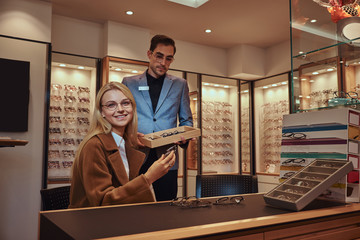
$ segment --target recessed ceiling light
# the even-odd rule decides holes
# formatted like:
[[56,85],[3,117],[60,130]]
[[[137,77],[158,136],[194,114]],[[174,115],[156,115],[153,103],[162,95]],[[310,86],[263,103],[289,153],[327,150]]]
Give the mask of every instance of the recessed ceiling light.
[[287,84],[287,82],[283,82],[280,84],[285,85]]
[[125,14],[129,15],[133,15],[135,13],[133,11],[129,10],[125,12],[127,13]]
[[302,98],[304,96],[300,95],[299,94],[299,98]]
[[250,91],[248,90],[244,90],[245,93],[248,93]]
[[133,70],[130,72],[134,73],[138,73],[138,71],[137,70]]
[[168,0],[168,1],[184,5],[190,7],[197,8],[199,7],[208,1],[209,0]]
[[302,81],[306,81],[308,79],[304,78],[301,78]]
[[311,83],[316,82],[313,80],[308,81]]
[[83,66],[78,66],[78,69],[85,69],[85,67]]
[[306,98],[312,98],[310,96],[306,96]]
[[202,83],[207,86],[211,84],[209,83]]
[[229,86],[225,85],[224,88],[229,88]]
[[329,69],[326,70],[328,71],[334,71],[334,69],[333,68],[329,68]]
[[214,84],[215,87],[219,87],[221,85],[217,84]]
[[116,68],[115,71],[121,71],[123,69],[119,68]]
[[207,33],[211,33],[213,31],[210,29],[205,29],[206,34]]
[[299,51],[299,54],[303,54],[305,52]]
[[278,84],[273,84],[270,86],[276,87],[277,85]]
[[263,86],[264,89],[267,89],[269,87],[267,86]]
[[313,19],[309,22],[314,23],[318,21],[315,19]]
[[314,72],[311,74],[315,75],[319,74],[319,72]]
[[66,67],[66,64],[59,64],[60,67]]

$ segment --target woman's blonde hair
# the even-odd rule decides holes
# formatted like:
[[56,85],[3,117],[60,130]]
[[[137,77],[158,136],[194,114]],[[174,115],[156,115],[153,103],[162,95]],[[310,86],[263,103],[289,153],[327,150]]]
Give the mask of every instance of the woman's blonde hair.
[[137,140],[137,128],[138,120],[137,122],[138,116],[137,118],[136,104],[135,100],[131,92],[124,84],[117,82],[109,82],[102,87],[97,94],[95,104],[93,115],[89,131],[82,141],[77,150],[74,162],[74,164],[76,163],[84,146],[87,142],[90,139],[94,136],[103,133],[107,134],[111,132],[112,126],[106,119],[101,116],[102,108],[101,101],[103,96],[107,91],[114,90],[118,90],[122,92],[132,103],[133,115],[132,122],[131,120],[125,128],[124,136],[122,136],[127,143],[134,147],[138,147]]

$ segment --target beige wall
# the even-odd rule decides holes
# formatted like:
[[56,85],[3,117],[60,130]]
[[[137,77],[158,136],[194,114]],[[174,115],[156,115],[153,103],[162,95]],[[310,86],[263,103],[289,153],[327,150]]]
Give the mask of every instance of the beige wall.
[[51,42],[51,4],[43,1],[31,0],[26,1],[22,0],[0,0],[0,34],[5,35],[16,37],[46,42]]
[[[1,195],[0,202],[0,239],[36,239],[38,230],[38,213],[40,209],[41,202],[40,193],[42,178],[44,146],[43,140],[44,130],[45,87],[47,48],[46,44],[28,42],[0,37],[0,57],[25,61],[30,61],[30,95],[28,125],[28,131],[19,133],[0,132],[0,136],[6,136],[16,139],[25,139],[29,141],[28,145],[11,148],[0,148],[0,191]],[[28,39],[45,42],[51,42],[51,17],[52,11],[51,4],[41,1],[0,0],[0,34],[15,37]],[[1,117],[6,117],[6,113],[2,113]],[[9,100],[9,104],[11,104],[11,97],[17,97],[12,95]]]
[[[248,45],[242,45],[227,49],[218,48],[200,45],[175,39],[177,48],[175,59],[171,67],[174,69],[221,76],[234,77],[251,80],[273,75],[281,72],[290,71],[290,42],[281,43],[272,47],[265,49],[255,47]],[[58,51],[102,58],[107,55],[117,57],[143,61],[148,61],[146,54],[149,47],[151,37],[156,34],[147,29],[137,27],[111,21],[101,24],[77,20],[77,19],[54,15],[52,27],[52,38],[53,50]]]
[[[5,58],[26,61],[30,61],[30,96],[28,126],[28,131],[18,133],[0,132],[0,136],[6,136],[15,139],[22,139],[30,141],[26,146],[20,146],[13,148],[0,148],[0,190],[1,194],[0,201],[0,239],[36,239],[38,226],[38,214],[41,202],[40,193],[42,178],[44,143],[43,137],[44,131],[45,85],[47,48],[45,44],[34,43],[17,40],[2,38],[0,36],[0,58]],[[10,96],[8,104],[11,104],[11,98],[17,96]],[[2,117],[6,117],[6,113],[2,113]]]
[[103,35],[103,24],[93,23],[57,15],[52,15],[52,33],[51,40],[53,47],[53,51],[60,51],[62,52],[100,58],[104,56],[103,42],[104,44]]

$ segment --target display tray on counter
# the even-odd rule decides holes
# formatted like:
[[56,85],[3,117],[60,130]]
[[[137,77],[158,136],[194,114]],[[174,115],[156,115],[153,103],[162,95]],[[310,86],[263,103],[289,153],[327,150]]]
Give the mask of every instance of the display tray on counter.
[[353,170],[353,162],[329,159],[316,159],[314,161],[272,190],[264,195],[264,199],[267,204],[277,207],[298,211],[302,209],[334,184],[348,173]]
[[153,148],[170,144],[180,141],[180,140],[182,136],[186,140],[196,137],[201,136],[201,132],[199,128],[197,128],[186,126],[182,126],[180,127],[174,128],[161,131],[148,134],[145,135],[142,139],[143,144],[148,147]]

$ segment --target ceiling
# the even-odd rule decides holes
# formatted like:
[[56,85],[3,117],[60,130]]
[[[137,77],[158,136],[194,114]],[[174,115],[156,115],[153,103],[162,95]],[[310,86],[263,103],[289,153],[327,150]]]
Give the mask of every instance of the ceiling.
[[[139,27],[149,29],[152,34],[165,34],[175,39],[220,48],[230,48],[237,45],[244,44],[250,45],[261,48],[265,48],[290,39],[289,7],[289,0],[278,0],[274,1],[266,0],[258,0],[254,1],[246,0],[210,0],[198,8],[193,8],[164,0],[52,0],[44,0],[52,3],[53,13],[59,15],[95,22],[99,23],[103,23],[109,20]],[[128,10],[132,10],[134,13],[131,17],[124,13]],[[213,31],[209,34],[204,32],[208,27]]]

